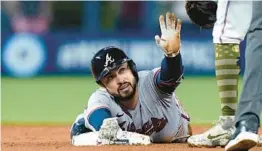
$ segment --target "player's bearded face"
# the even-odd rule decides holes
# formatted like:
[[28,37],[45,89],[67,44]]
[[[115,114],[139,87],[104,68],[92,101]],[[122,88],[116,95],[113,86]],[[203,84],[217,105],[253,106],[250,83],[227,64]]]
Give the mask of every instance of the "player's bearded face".
[[132,72],[127,63],[122,64],[119,68],[112,71],[102,80],[102,82],[104,86],[110,94],[120,101],[127,101],[133,97],[136,91],[137,82]]

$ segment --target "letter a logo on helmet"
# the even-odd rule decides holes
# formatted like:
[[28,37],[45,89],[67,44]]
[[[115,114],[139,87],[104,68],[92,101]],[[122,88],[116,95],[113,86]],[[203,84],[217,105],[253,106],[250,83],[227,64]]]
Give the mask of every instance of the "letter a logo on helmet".
[[102,78],[108,74],[111,71],[115,69],[124,63],[126,63],[127,62],[132,71],[134,75],[137,79],[138,81],[138,77],[136,69],[135,64],[132,59],[131,59],[120,49],[116,47],[110,46],[108,47],[103,48],[96,53],[93,57],[91,61],[91,68],[92,73],[95,78],[97,83],[99,83],[101,79]]
[[110,57],[112,56],[109,56],[108,52],[106,55],[106,59],[104,67],[107,67],[109,64],[108,63],[112,64],[111,63],[115,62],[113,61],[115,60]]

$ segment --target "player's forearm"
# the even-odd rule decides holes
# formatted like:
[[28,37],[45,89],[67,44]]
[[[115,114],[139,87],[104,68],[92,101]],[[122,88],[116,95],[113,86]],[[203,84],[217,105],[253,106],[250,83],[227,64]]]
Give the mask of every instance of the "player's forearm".
[[105,108],[100,108],[94,111],[90,114],[88,119],[87,119],[90,125],[97,131],[99,130],[102,124],[104,119],[112,117],[111,116],[111,114],[109,110]]
[[160,89],[165,92],[173,92],[175,89],[180,83],[180,81],[183,75],[183,68],[181,55],[180,52],[177,56],[173,57],[166,57],[162,60],[160,73],[157,76],[157,84]]

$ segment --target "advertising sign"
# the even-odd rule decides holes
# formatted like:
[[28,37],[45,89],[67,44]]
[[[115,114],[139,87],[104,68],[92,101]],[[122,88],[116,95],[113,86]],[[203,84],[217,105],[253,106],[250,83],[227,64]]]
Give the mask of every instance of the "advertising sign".
[[[154,39],[129,39],[97,38],[99,39],[83,38],[87,37],[81,34],[72,36],[69,34],[58,35],[60,34],[48,34],[44,36],[38,36],[30,34],[13,34],[15,35],[4,36],[4,42],[1,47],[2,47],[2,75],[6,76],[23,77],[30,77],[40,75],[90,75],[90,62],[93,55],[102,48],[108,46],[115,46],[119,47],[125,51],[129,57],[135,61],[138,70],[149,70],[161,65],[161,61],[164,56],[161,50],[155,43]],[[215,74],[214,57],[214,49],[212,39],[204,38],[206,39],[194,38],[182,39],[181,52],[185,69],[185,75],[206,75]],[[241,62],[243,64],[243,56]],[[243,48],[241,48],[242,52],[243,55]]]

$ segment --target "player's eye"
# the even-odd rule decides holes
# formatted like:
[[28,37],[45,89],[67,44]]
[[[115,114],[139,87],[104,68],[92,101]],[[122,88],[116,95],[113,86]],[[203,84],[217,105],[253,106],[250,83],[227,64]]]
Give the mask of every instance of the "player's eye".
[[114,78],[113,75],[109,75],[107,78],[108,81],[110,81]]
[[119,70],[119,73],[123,73],[126,69],[125,67],[121,67]]

